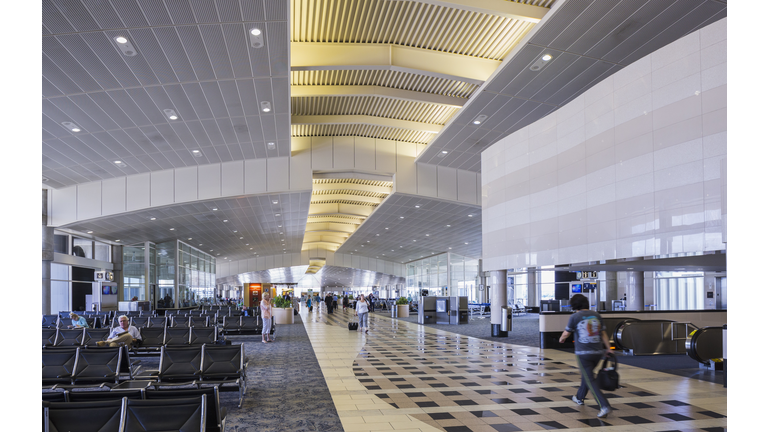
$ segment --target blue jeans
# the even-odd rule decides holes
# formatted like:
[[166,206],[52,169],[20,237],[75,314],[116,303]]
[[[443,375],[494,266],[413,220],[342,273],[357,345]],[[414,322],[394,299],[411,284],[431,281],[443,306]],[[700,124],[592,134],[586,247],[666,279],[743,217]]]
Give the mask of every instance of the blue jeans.
[[366,313],[358,313],[359,322],[359,326],[362,330],[362,328],[367,328],[368,312],[364,312]]

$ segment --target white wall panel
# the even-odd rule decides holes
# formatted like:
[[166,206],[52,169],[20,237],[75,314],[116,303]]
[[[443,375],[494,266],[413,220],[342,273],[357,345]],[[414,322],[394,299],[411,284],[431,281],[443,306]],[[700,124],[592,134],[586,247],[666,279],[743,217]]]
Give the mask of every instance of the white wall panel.
[[198,199],[202,200],[221,197],[221,164],[211,164],[209,165],[203,165],[198,167],[198,179],[197,183],[198,187]]
[[354,164],[356,169],[367,171],[374,171],[377,169],[376,164],[376,141],[374,138],[360,137],[356,137],[354,142],[355,146],[354,151]]
[[458,198],[458,177],[457,170],[452,168],[439,166],[437,168],[437,196],[444,199],[457,200]]
[[395,176],[394,188],[393,192],[414,194],[418,194],[417,179],[417,175],[415,159],[416,155],[416,145],[412,143],[397,142],[397,172]]
[[333,137],[333,168],[338,170],[339,169],[348,170],[355,169],[355,137]]
[[174,203],[174,170],[167,170],[163,171],[150,172],[150,206],[156,207]]
[[312,190],[312,176],[311,155],[311,151],[303,151],[301,152],[294,153],[290,160],[290,188],[292,191],[301,190]]
[[174,202],[179,203],[193,201],[197,200],[198,166],[193,166],[191,167],[187,167],[174,169]]
[[380,172],[385,173],[395,173],[397,168],[397,141],[376,139],[375,144],[376,158],[375,156],[376,165],[375,169]]
[[51,197],[51,206],[49,209],[50,226],[60,226],[71,222],[77,220],[77,187],[74,186],[55,190],[49,189]]
[[458,184],[457,195],[457,199],[462,202],[477,205],[481,205],[478,193],[479,176],[477,173],[463,170],[457,170],[457,180]]
[[429,165],[421,163],[416,163],[418,194],[421,195],[431,197],[437,197],[437,165]]
[[102,181],[102,215],[109,215],[121,213],[126,211],[126,177],[121,177]]
[[328,170],[333,169],[333,137],[312,137],[312,169],[316,171],[321,170]]
[[244,165],[243,161],[235,161],[233,162],[226,162],[221,164],[222,168],[222,196],[235,196],[244,194]]
[[486,271],[532,265],[537,266],[676,253],[716,251],[725,249],[722,194],[725,173],[718,169],[727,155],[727,55],[726,19],[687,36],[628,66],[592,88],[556,112],[501,140],[482,153],[481,193],[494,195],[481,198],[483,207],[483,260]]
[[89,219],[101,216],[102,208],[102,182],[92,182],[90,183],[82,184],[77,186],[77,216],[78,220]]
[[244,161],[245,193],[248,194],[258,194],[267,192],[267,174],[266,165],[267,163],[266,159],[252,159]]
[[267,161],[267,188],[269,192],[281,192],[290,190],[290,162],[288,157],[282,157],[280,158],[269,158]]
[[144,173],[126,177],[127,185],[126,191],[127,199],[127,211],[132,211],[150,207],[150,173]]

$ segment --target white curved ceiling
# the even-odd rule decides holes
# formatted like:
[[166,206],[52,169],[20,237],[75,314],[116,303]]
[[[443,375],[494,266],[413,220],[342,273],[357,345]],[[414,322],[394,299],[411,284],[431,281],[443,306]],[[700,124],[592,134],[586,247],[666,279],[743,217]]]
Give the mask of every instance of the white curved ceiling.
[[[727,15],[727,2],[711,0],[494,0],[410,1],[388,0],[125,0],[109,2],[82,0],[43,0],[42,5],[42,170],[45,186],[58,188],[133,174],[237,160],[290,156],[292,136],[361,136],[427,144],[417,162],[480,172],[480,152],[502,137],[558,109],[597,82],[656,49]],[[298,193],[197,202],[79,222],[66,227],[109,240],[120,238],[122,243],[177,238],[216,252],[219,259],[241,259],[252,256],[251,246],[268,255],[284,252],[299,252],[306,234],[311,195]],[[480,209],[426,198],[418,201],[432,214],[398,220],[414,198],[395,194],[380,203],[364,226],[339,247],[339,251],[400,262],[448,250],[474,258],[481,258]],[[388,227],[388,240],[363,252],[361,246]],[[125,56],[113,38],[123,35],[132,43],[135,55]],[[256,26],[262,30],[263,47],[253,48],[248,31]],[[529,67],[547,52],[554,58],[537,72]],[[274,219],[275,210],[290,215],[282,228]],[[220,221],[225,219],[239,227],[237,236]],[[82,130],[73,133],[62,122],[75,123]],[[488,116],[481,125],[471,124],[478,115]],[[173,109],[179,118],[171,121],[165,109]],[[475,219],[453,217],[476,212]],[[263,101],[270,104],[271,112],[261,111]],[[183,227],[184,232],[170,232],[169,227]],[[394,252],[410,242],[407,252]]]

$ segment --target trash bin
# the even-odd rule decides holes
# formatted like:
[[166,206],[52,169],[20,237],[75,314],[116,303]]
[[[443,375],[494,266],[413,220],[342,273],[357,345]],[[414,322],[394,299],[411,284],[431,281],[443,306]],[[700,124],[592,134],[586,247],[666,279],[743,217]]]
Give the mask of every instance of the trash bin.
[[512,309],[506,306],[501,308],[502,314],[501,328],[499,329],[503,332],[507,332],[512,330]]

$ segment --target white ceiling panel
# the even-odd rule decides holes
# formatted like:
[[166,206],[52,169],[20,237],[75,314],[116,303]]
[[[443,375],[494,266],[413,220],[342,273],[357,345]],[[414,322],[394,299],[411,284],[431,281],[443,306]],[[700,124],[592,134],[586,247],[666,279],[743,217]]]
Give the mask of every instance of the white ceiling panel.
[[[654,50],[727,15],[727,2],[707,0],[642,1],[634,0],[522,0],[514,2],[546,9],[542,23],[514,19],[493,10],[479,12],[415,1],[365,0],[165,0],[42,0],[42,172],[49,186],[57,188],[128,175],[223,162],[291,156],[291,137],[367,137],[428,145],[417,162],[480,172],[480,152],[503,137],[557,110],[599,81]],[[83,222],[69,227],[108,240],[121,239],[121,243],[181,238],[230,260],[283,253],[280,232],[285,233],[286,253],[300,253],[309,211],[310,192],[188,203]],[[480,207],[396,194],[385,200],[338,251],[386,261],[403,262],[448,250],[468,257],[481,258]],[[386,44],[394,47],[502,63],[486,82],[444,78],[415,68],[342,66],[335,69],[291,68],[291,44]],[[291,96],[291,87],[364,86],[430,96],[405,100],[377,95],[329,95]],[[373,272],[326,267],[314,276],[324,283],[388,283],[397,279]],[[363,115],[382,121],[372,124],[291,124],[292,116],[307,118],[322,115],[338,118]],[[261,280],[294,280],[304,275],[301,267],[250,275]],[[442,128],[438,135],[411,128],[382,126],[398,119]],[[248,31],[256,25],[263,31],[264,47],[250,47]],[[114,39],[118,35],[128,38],[138,54],[125,57]],[[554,59],[537,73],[528,68],[545,52]],[[455,98],[461,102],[448,105],[430,102],[437,97]],[[83,129],[75,134],[62,125],[67,120]],[[480,126],[471,123],[480,113],[489,116]],[[279,199],[281,217],[276,217],[271,199]],[[162,110],[173,109],[180,117],[171,121]],[[265,114],[259,106],[268,100],[273,110]],[[203,157],[192,157],[191,149],[202,149]],[[238,226],[239,236],[221,219]],[[128,167],[115,167],[114,160],[123,160]],[[276,142],[276,150],[267,150],[267,142]]]

